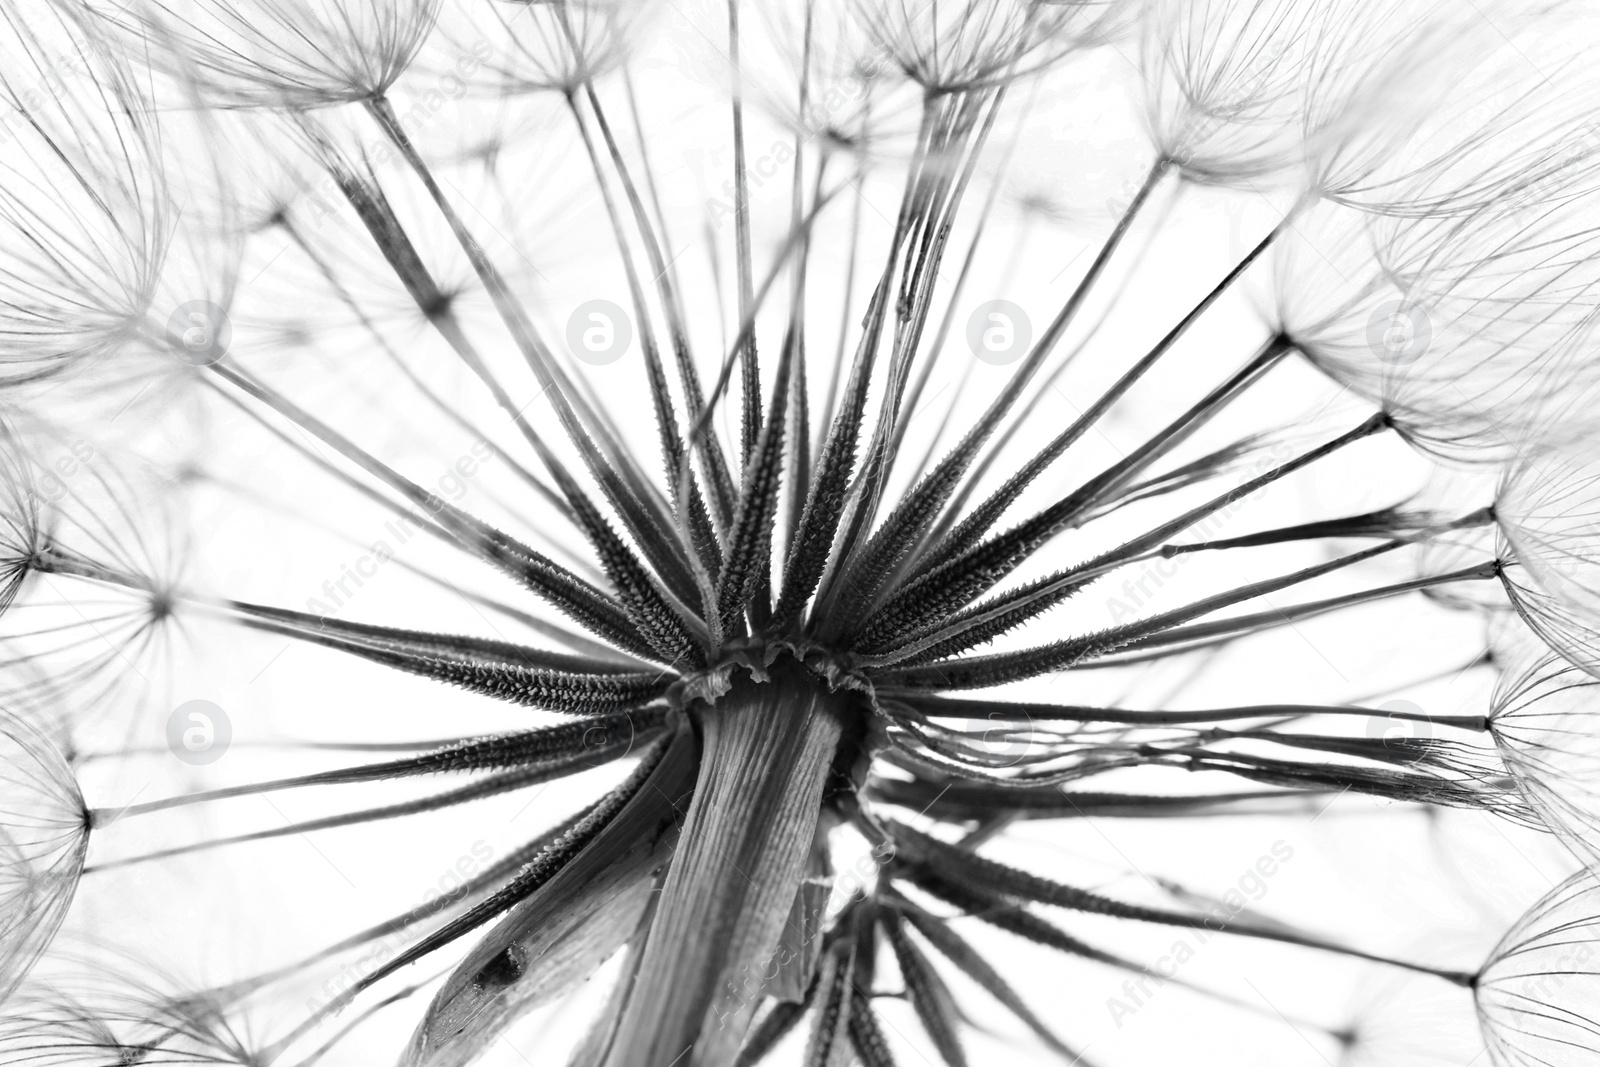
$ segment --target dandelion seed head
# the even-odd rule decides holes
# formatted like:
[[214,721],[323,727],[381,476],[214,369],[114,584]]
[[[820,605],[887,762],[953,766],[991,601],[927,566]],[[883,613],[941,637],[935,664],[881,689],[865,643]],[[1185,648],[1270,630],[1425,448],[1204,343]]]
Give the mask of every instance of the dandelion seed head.
[[1119,16],[1118,4],[1024,0],[980,0],[953,14],[942,14],[932,6],[914,7],[884,0],[852,0],[853,7],[872,41],[890,57],[894,66],[926,92],[937,94],[985,87],[1048,66],[1082,45],[1102,43],[1104,29]]
[[[1588,743],[1554,741],[1574,713],[1516,686],[1522,663],[1585,651],[1597,602],[1551,585],[1554,555],[1587,553],[1586,477],[1514,468],[1497,490],[1434,459],[1521,463],[1580,437],[1590,283],[1584,158],[1562,154],[1577,109],[1545,132],[1502,120],[1508,163],[1470,132],[1470,107],[1426,125],[1449,64],[1500,54],[1440,3],[843,1],[683,4],[150,0],[119,10],[96,0],[85,30],[127,64],[148,159],[124,164],[165,234],[136,336],[55,388],[18,389],[16,488],[0,523],[0,697],[119,804],[86,812],[62,756],[32,792],[67,812],[43,862],[115,887],[78,901],[95,933],[156,912],[128,966],[86,970],[55,942],[17,991],[41,1058],[311,1064],[327,1055],[464,1067],[522,1032],[520,1022],[589,985],[611,987],[574,1060],[601,1066],[750,1063],[800,1023],[814,1062],[888,1062],[876,1008],[890,976],[940,1058],[966,1063],[963,973],[1066,1061],[1079,1055],[1013,988],[978,926],[1142,979],[1155,974],[1134,928],[1274,941],[1280,950],[1413,972],[1471,997],[1474,977],[1391,943],[1406,922],[1304,927],[1243,902],[1366,800],[1582,837],[1590,825]],[[1233,882],[1129,900],[1068,849],[1058,878],[998,858],[1007,828],[1136,819],[1177,857],[1264,813],[1296,827]],[[1173,250],[1245,199],[1266,224],[1241,259]],[[1512,693],[1493,709],[1445,707],[1421,687],[1490,663]],[[1527,1038],[1502,995],[1514,951],[1501,952],[1476,987],[1492,1048]],[[1448,652],[1416,671],[1340,671],[1329,632],[1367,657]],[[1141,46],[1155,153],[1117,92]],[[1372,1053],[1379,1029],[1310,1024],[1318,1048]],[[1279,271],[1263,325],[1234,306],[1268,256]],[[1090,228],[1073,195],[1145,164]],[[1334,458],[1375,502],[1350,509],[1321,482]],[[156,973],[177,952],[201,954],[220,985]],[[482,835],[435,880],[425,869],[456,828]],[[1172,988],[1252,1011],[1190,970]],[[207,789],[142,790],[204,764]],[[1422,129],[1412,174],[1383,154]],[[62,491],[39,502],[33,467],[49,462]],[[84,827],[118,839],[83,866]],[[1424,465],[1443,483],[1393,499]],[[1488,615],[1490,656],[1468,619],[1444,607]]]
[[456,110],[461,99],[544,93],[583,95],[586,86],[617,71],[633,56],[637,40],[651,33],[662,5],[654,2],[624,3],[617,0],[564,0],[560,3],[446,0],[439,12],[439,29],[419,52],[402,92],[419,96],[421,105],[437,110],[448,100]]
[[1369,987],[1360,994],[1348,1027],[1349,1040],[1338,1062],[1345,1067],[1453,1067],[1483,1053],[1483,1042],[1474,1023],[1472,1006],[1468,999],[1428,977],[1416,975],[1400,976],[1374,974]]
[[[1496,528],[1483,511],[1494,498],[1498,483],[1498,472],[1476,467],[1435,469],[1417,494],[1408,500],[1408,504],[1450,523],[1471,517],[1469,522],[1448,529],[1436,530],[1420,541],[1417,557],[1417,575],[1447,573],[1496,557]],[[1511,606],[1498,582],[1452,584],[1424,591],[1431,601],[1463,611],[1490,617],[1507,612]]]
[[50,740],[18,715],[0,711],[0,811],[5,815],[0,828],[0,955],[0,1001],[5,1001],[48,947],[61,924],[76,890],[88,844],[88,811],[70,768]]
[[1549,655],[1551,650],[1512,607],[1488,613],[1485,626],[1486,645],[1490,663],[1496,670],[1497,676],[1518,675],[1532,670]]
[[1385,407],[1413,443],[1453,460],[1500,463],[1536,447],[1570,445],[1587,435],[1592,408],[1587,398],[1598,389],[1587,357],[1595,322],[1588,306],[1590,259],[1582,249],[1582,225],[1571,220],[1531,226],[1490,209],[1462,218],[1393,218],[1325,203],[1303,214],[1277,254],[1273,319],[1309,360],[1341,384]]
[[1493,4],[1469,11],[1450,4],[1407,2],[1359,4],[1330,18],[1329,33],[1342,40],[1344,69],[1332,66],[1314,76],[1307,106],[1315,187],[1322,195],[1381,214],[1445,219],[1473,213],[1505,196],[1523,200],[1552,195],[1594,171],[1593,121],[1584,102],[1592,69],[1584,60],[1600,27],[1581,4]]
[[1430,424],[1431,434],[1444,444],[1460,438],[1491,454],[1515,453],[1540,442],[1555,446],[1584,439],[1593,429],[1590,399],[1600,388],[1587,356],[1594,344],[1593,296],[1597,282],[1585,236],[1597,199],[1587,192],[1542,205],[1534,215],[1500,201],[1457,220],[1446,218],[1383,220],[1378,225],[1378,258],[1417,315],[1422,316],[1427,337],[1405,353],[1390,392]]
[[[905,141],[913,135],[920,103],[906,85],[888,50],[872,36],[866,23],[854,14],[855,0],[821,0],[807,5],[782,4],[760,5],[751,9],[761,33],[744,32],[742,49],[770,47],[774,55],[757,54],[740,66],[739,88],[751,107],[779,123],[803,145],[813,143],[825,151],[857,155],[866,160],[891,151],[903,159]],[[726,86],[734,78],[725,55],[707,52]]]
[[1291,0],[1209,0],[1203,3],[1159,3],[1149,6],[1141,52],[1142,77],[1147,87],[1146,112],[1157,152],[1192,180],[1217,184],[1256,184],[1284,176],[1300,163],[1299,91],[1309,38],[1313,36],[1317,9]]
[[[29,564],[31,586],[0,620],[0,644],[13,671],[0,688],[6,700],[40,721],[58,722],[62,734],[76,744],[112,719],[132,714],[137,719],[163,698],[150,682],[164,670],[169,638],[179,618],[163,608],[186,583],[185,573],[191,558],[186,533],[175,524],[170,483],[157,471],[118,460],[104,440],[64,435],[61,428],[30,424],[32,448],[24,461],[35,465],[31,503],[40,516],[36,550]],[[85,599],[97,575],[112,578],[110,589]]]
[[1580,668],[1600,675],[1600,659],[1594,640],[1594,620],[1600,617],[1600,567],[1588,547],[1596,525],[1596,492],[1600,482],[1591,457],[1571,450],[1539,450],[1523,458],[1507,471],[1495,504],[1495,515],[1507,554],[1514,564],[1506,569],[1504,583],[1519,613],[1543,640]]
[[4,612],[16,599],[31,574],[34,563],[45,546],[44,515],[48,499],[29,463],[28,453],[19,446],[0,456],[0,613]]
[[1522,1067],[1553,1062],[1580,1062],[1596,1053],[1594,1012],[1596,983],[1600,983],[1600,886],[1593,872],[1584,869],[1571,876],[1538,901],[1501,941],[1480,973],[1475,990],[1478,1011],[1491,1057],[1498,1067]]
[[1600,779],[1600,734],[1593,729],[1594,715],[1600,707],[1600,681],[1553,652],[1541,659],[1502,676],[1490,705],[1491,729],[1510,769],[1517,775],[1524,794],[1538,808],[1547,825],[1553,827],[1586,864],[1600,863],[1600,791],[1592,784]]
[[33,19],[9,3],[0,13],[0,135],[6,143],[5,179],[0,198],[0,365],[12,383],[47,378],[76,363],[113,355],[136,339],[155,293],[166,242],[167,209],[150,109],[137,92],[134,71],[92,34],[82,34],[62,10],[48,11]]
[[432,27],[438,11],[438,0],[294,0],[268,3],[252,0],[138,0],[130,4],[90,4],[91,10],[129,40],[148,50],[149,60],[174,79],[221,107],[316,108],[381,96],[404,71]]
[[50,967],[33,975],[7,1002],[8,1014],[0,1026],[0,1054],[20,1061],[92,1067],[118,1067],[142,1063],[183,1063],[262,1067],[264,1044],[251,1035],[252,1021],[208,995],[173,995],[179,984],[172,974],[128,949],[106,943],[78,944],[53,956]]

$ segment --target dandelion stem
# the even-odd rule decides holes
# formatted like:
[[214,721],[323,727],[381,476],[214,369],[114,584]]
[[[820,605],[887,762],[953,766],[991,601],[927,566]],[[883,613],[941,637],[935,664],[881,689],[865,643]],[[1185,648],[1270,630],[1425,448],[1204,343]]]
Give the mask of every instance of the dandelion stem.
[[1187,621],[1242,601],[1267,595],[1366,560],[1402,546],[1403,542],[1390,542],[1240,588],[1220,593],[1145,620],[1024,650],[933,663],[927,666],[891,671],[887,677],[894,683],[943,688],[978,688],[1074,667],[1079,663],[1131,647]]
[[[474,268],[525,361],[540,382],[543,395],[548,396],[569,439],[619,515],[647,552],[653,545],[669,549],[677,556],[662,570],[665,577],[685,582],[693,589],[683,545],[676,535],[677,526],[666,503],[653,491],[627,449],[612,448],[603,459],[577,414],[575,391],[552,357],[499,271],[452,206],[401,125],[388,99],[380,97],[367,101],[369,112],[418,176]],[[520,419],[520,410],[506,398],[502,403]],[[560,464],[550,467],[552,477],[562,478]],[[587,423],[595,428],[592,416]]]
[[[1006,618],[1008,630],[1061,601],[1066,595],[1112,569],[1157,555],[1155,546],[1168,537],[1279,478],[1387,426],[1384,416],[1376,416],[1339,438],[1219,496],[1181,516],[1057,576],[1030,585],[975,608],[942,625],[924,626],[922,633],[893,635],[889,621],[869,618],[857,644],[871,650],[898,645],[893,652],[869,659],[877,666],[904,660],[998,619]],[[1011,558],[987,570],[977,570],[959,595],[970,599],[1021,560]],[[1262,368],[1255,360],[1202,404],[1223,402]],[[926,614],[938,617],[940,610],[959,599],[954,593],[938,598],[930,597],[925,606],[903,609],[890,619]],[[1080,499],[1089,493],[1082,488],[1066,500]]]
[[[417,375],[399,354],[378,325],[338,278],[327,258],[306,240],[299,227],[287,216],[279,223],[295,245],[311,261],[325,281],[331,286],[342,304],[353,314],[411,386],[448,420],[474,438],[488,440],[481,427],[464,416]],[[506,456],[507,463],[515,473],[551,506],[570,520],[573,514],[566,502],[554,489],[512,457]],[[505,449],[491,442],[497,453],[506,455]]]
[[[563,96],[569,112],[580,134],[595,183],[599,190],[618,251],[637,324],[637,330],[656,418],[664,467],[669,475],[676,471],[682,456],[682,444],[649,312],[619,211],[604,172],[592,134],[579,108],[577,96],[570,92]],[[572,32],[565,14],[559,15],[570,40]],[[675,492],[679,487],[679,480],[673,479],[669,484]]]
[[[413,815],[469,802],[589,770],[594,765],[586,756],[565,758],[490,776],[476,783],[411,801],[359,810],[247,833],[199,841],[86,866],[83,873],[104,871],[225,846],[313,832]],[[117,809],[95,809],[102,819],[114,819]]]
[[34,555],[29,564],[32,569],[39,572],[81,578],[142,592],[155,592],[154,582],[146,577],[125,572],[99,563],[63,546],[52,545]]
[[853,190],[849,227],[849,251],[843,277],[840,304],[839,329],[837,334],[828,382],[817,424],[816,435],[810,449],[811,454],[821,457],[832,424],[846,362],[845,356],[851,321],[851,310],[860,255],[862,206],[865,197],[864,186],[866,174],[864,161],[858,161],[854,176],[847,181]]
[[594,632],[645,658],[655,659],[662,653],[642,641],[632,621],[610,597],[539,553],[420,488],[275,391],[257,383],[223,361],[211,365],[210,370],[332,446],[353,463],[431,514],[461,547],[511,573]]
[[1432,975],[1469,989],[1476,981],[1475,975],[1403,960],[1342,945],[1280,924],[1267,925],[1204,914],[1199,915],[1119,901],[1096,893],[1057,883],[980,857],[897,823],[891,831],[903,850],[896,859],[919,867],[926,865],[963,888],[989,891],[1091,914],[1222,933],[1295,945]]
[[[740,58],[739,0],[727,0],[733,154],[736,267],[739,315],[742,322],[753,317],[753,277],[743,111],[743,77]],[[756,447],[761,427],[761,379],[754,332],[742,330],[741,361],[742,373],[742,465],[748,464]]]
[[[1407,593],[1461,581],[1491,580],[1497,578],[1502,566],[1498,560],[1494,560],[1446,573],[1422,577],[1327,599],[1191,626],[1177,628],[1136,641],[1126,647],[1133,651],[1206,640],[1225,634],[1234,636],[1289,624],[1302,619]],[[1400,541],[1386,547],[1399,547]]]
[[646,1063],[668,1063],[693,1044],[700,1056],[739,1040],[741,1027],[718,1027],[720,1013],[742,1009],[737,992],[771,952],[790,909],[815,829],[823,783],[841,732],[834,699],[794,667],[778,666],[782,674],[775,684],[748,686],[741,682],[701,719],[704,744],[699,781],[661,896],[633,989],[607,1063],[622,1067]]
[[501,663],[586,673],[626,673],[651,669],[645,665],[625,666],[617,663],[550,651],[507,641],[432,631],[404,629],[349,621],[285,608],[230,599],[189,598],[205,608],[281,624],[287,629],[296,627],[309,637],[326,636],[425,655],[471,655],[486,664]]
[[[738,331],[723,360],[706,408],[688,435],[692,447],[705,439],[704,435],[731,381],[733,372],[738,363],[744,338],[755,330],[755,318],[790,257],[802,248],[808,233],[823,209],[837,190],[816,196],[799,229],[791,230],[756,292],[752,316],[741,321]],[[682,481],[686,476],[686,470],[681,466],[677,476]]]
[[[280,979],[297,974],[312,965],[378,939],[396,936],[423,921],[466,900],[478,897],[524,866],[548,846],[593,812],[602,801],[596,801],[519,846],[448,892],[429,895],[424,902],[405,912],[363,929],[294,962],[205,992],[224,1001],[233,1000]],[[329,1004],[312,1016],[311,1023],[336,1009],[338,1004]],[[287,1038],[284,1045],[293,1043]]]
[[629,777],[524,866],[501,888],[365,976],[352,987],[349,995],[354,996],[391,974],[471,931],[527,897],[558,874],[625,808],[646,785],[662,760],[671,741],[660,740],[647,749]]
[[909,294],[902,297],[885,390],[880,413],[847,508],[842,543],[851,547],[825,574],[817,611],[824,617],[817,634],[824,639],[836,636],[832,621],[853,615],[857,609],[852,594],[876,590],[875,575],[856,575],[858,557],[872,546],[863,533],[874,523],[897,453],[892,447],[894,429],[904,410],[903,400],[913,363],[920,348],[949,233],[1004,101],[1005,88],[994,91],[975,137],[970,132],[983,106],[978,102],[965,111],[942,149],[947,152],[969,137],[965,161],[954,180],[940,173],[937,190],[926,193],[934,207],[916,215],[916,224],[921,230],[921,247],[915,260],[908,253],[903,280]]
[[[932,570],[972,545],[1038,475],[1103,417],[1107,411],[1165,355],[1209,307],[1270,247],[1287,226],[1287,219],[1265,236],[1189,313],[1065,429],[975,511],[938,544],[919,568],[922,573]],[[1166,429],[1076,493],[1070,506],[1063,502],[1050,512],[1052,518],[1059,509],[1068,519],[1182,439],[1196,425],[1199,418],[1219,410],[1218,402],[1233,396],[1232,391],[1217,390]],[[1289,350],[1289,343],[1283,338],[1272,338],[1246,368],[1251,376],[1237,381],[1233,388],[1251,381]]]
[[1198,794],[1151,795],[1067,790],[1055,787],[1034,787],[1022,790],[997,788],[986,782],[964,781],[936,785],[926,781],[877,778],[869,786],[869,797],[941,819],[969,820],[989,816],[1000,807],[1023,819],[1096,818],[1165,818],[1176,817],[1273,815],[1304,810],[1311,800],[1337,792],[1333,787],[1239,791]]
[[996,719],[1027,722],[1032,720],[1115,723],[1142,726],[1166,726],[1248,719],[1322,715],[1353,716],[1423,722],[1480,732],[1488,728],[1485,716],[1431,716],[1424,713],[1349,705],[1268,704],[1176,711],[1139,710],[1119,708],[929,696],[915,690],[880,689],[879,697],[898,700],[933,718]]
[[[659,293],[677,364],[689,425],[699,425],[705,402],[692,353],[680,294],[677,285],[676,259],[666,261],[661,242],[666,239],[666,224],[661,209],[643,135],[631,78],[624,70],[625,83],[654,207],[662,239],[658,238],[591,80],[584,84],[587,99],[631,207]],[[699,441],[701,459],[712,494],[719,526],[725,528],[731,517],[736,490],[720,438],[716,435],[715,426],[707,423],[702,432],[709,436]]]
[[659,707],[651,710],[597,717],[551,727],[488,738],[465,739],[417,756],[184,794],[117,808],[91,809],[91,826],[100,826],[135,816],[203,803],[312,786],[355,784],[416,775],[489,770],[556,762],[576,757],[590,757],[594,767],[619,757],[638,743],[651,741],[665,728],[666,711]]
[[1107,553],[1103,560],[1127,559],[1151,549],[1173,535],[1285,477],[1352,444],[1389,428],[1391,424],[1387,415],[1379,412],[1353,429],[1289,461],[1279,465],[1227,491]]
[[[1004,186],[998,178],[991,183],[975,221],[974,230],[946,304],[945,311],[928,354],[908,392],[895,428],[891,452],[898,455],[911,420],[919,411],[919,401],[942,352],[955,316],[955,310],[964,291],[994,207]],[[1023,132],[1023,125],[1019,121],[998,163],[997,175],[1004,176],[1008,170]],[[942,425],[929,444],[928,453],[914,471],[913,479],[921,478],[943,430]],[[1037,84],[1023,113],[1028,113],[1037,94]],[[964,370],[963,382],[973,366],[970,362]],[[1017,374],[1023,374],[1023,369],[1019,368]]]

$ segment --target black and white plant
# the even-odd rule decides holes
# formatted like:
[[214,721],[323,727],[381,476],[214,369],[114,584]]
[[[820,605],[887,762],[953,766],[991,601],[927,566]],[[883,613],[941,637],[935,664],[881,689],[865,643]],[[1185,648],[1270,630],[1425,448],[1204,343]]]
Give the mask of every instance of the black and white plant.
[[[1600,305],[1600,7],[1566,0],[629,0],[0,0],[0,629],[0,1064],[565,1062],[590,1067],[987,1061],[1002,1054],[1075,1064],[1143,1062],[1093,1035],[1169,983],[1203,1008],[1169,1055],[1225,1057],[1251,1025],[1267,1062],[1447,1063],[1457,1042],[1503,1067],[1600,1061],[1600,369],[1593,328]],[[1147,872],[1123,852],[1120,825],[1174,859],[1261,822],[1350,844],[1373,872],[1329,870],[1308,911]],[[1419,1010],[1395,1045],[1319,992],[1329,975],[1430,984],[1482,1029],[1429,1031]],[[1545,882],[1505,915],[1491,843],[1520,865],[1544,843]],[[1240,947],[1251,995],[1179,966],[1211,938]],[[1462,849],[1481,864],[1468,921],[1436,903],[1461,878]],[[1080,829],[1102,837],[1138,878],[1060,845]],[[1045,983],[1016,962],[1029,945],[1058,953]],[[1295,851],[1274,845],[1245,885],[1259,885]],[[1468,847],[1449,836],[1464,821],[1494,829]]]

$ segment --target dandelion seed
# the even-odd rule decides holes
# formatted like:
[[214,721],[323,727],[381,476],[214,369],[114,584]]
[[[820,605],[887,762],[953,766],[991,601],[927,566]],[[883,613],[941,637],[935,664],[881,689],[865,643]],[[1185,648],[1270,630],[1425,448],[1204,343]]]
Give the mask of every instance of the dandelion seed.
[[10,995],[46,950],[65,916],[77,887],[88,845],[88,813],[70,768],[47,738],[15,714],[0,712],[0,808],[4,813],[4,829],[0,836],[0,958],[0,1002]]
[[90,5],[90,10],[149,50],[150,61],[181,82],[190,82],[219,106],[313,108],[364,99],[384,92],[401,75],[433,25],[439,5],[429,0],[415,0],[397,5],[367,0],[294,0],[290,3],[236,3],[231,0],[142,0],[128,5]]
[[855,0],[856,13],[878,46],[885,50],[903,73],[931,94],[981,89],[1056,60],[1080,43],[1101,43],[1116,18],[1117,4],[1083,2],[1045,3],[982,0],[953,12],[911,8],[878,0]]
[[1502,537],[1512,551],[1516,566],[1507,568],[1504,577],[1506,588],[1523,619],[1549,644],[1576,665],[1592,673],[1600,671],[1590,625],[1600,588],[1600,575],[1587,551],[1587,537],[1594,524],[1593,498],[1596,479],[1589,457],[1568,451],[1549,450],[1532,453],[1508,470],[1494,509]]
[[1600,816],[1590,783],[1595,780],[1596,738],[1591,723],[1597,692],[1593,676],[1554,654],[1546,658],[1502,677],[1489,724],[1529,800],[1541,809],[1545,821],[1567,839],[1590,864],[1600,862],[1596,833]]
[[1303,79],[1302,64],[1316,27],[1307,23],[1319,13],[1297,3],[1170,3],[1145,20],[1148,33],[1142,47],[1143,77],[1149,86],[1147,108],[1158,155],[1174,162],[1188,179],[1206,182],[1253,182],[1300,163],[1299,94]]
[[613,0],[583,0],[579,2],[510,4],[451,3],[440,11],[440,45],[447,46],[452,65],[441,74],[441,91],[461,93],[469,83],[461,74],[464,67],[473,84],[482,84],[486,73],[492,92],[509,93],[544,91],[575,93],[586,83],[610,73],[628,60],[634,39],[649,30],[658,6],[648,3],[629,5]]
[[1586,868],[1555,887],[1508,932],[1482,971],[1476,987],[1478,1013],[1494,1060],[1512,1067],[1592,1056],[1596,1048],[1593,1012],[1595,982],[1600,978],[1596,876]]
[[150,108],[137,92],[134,70],[93,36],[84,37],[65,11],[46,8],[27,12],[11,4],[0,10],[0,64],[0,130],[7,146],[4,191],[0,196],[0,360],[13,383],[58,375],[67,365],[114,355],[138,336],[153,298],[166,243],[167,218]]

